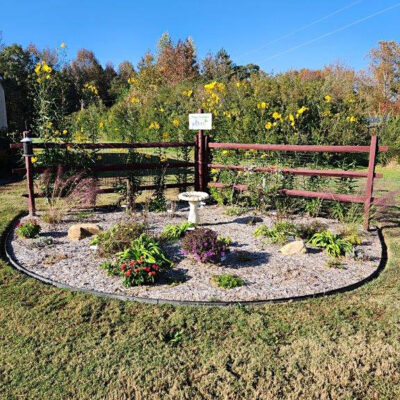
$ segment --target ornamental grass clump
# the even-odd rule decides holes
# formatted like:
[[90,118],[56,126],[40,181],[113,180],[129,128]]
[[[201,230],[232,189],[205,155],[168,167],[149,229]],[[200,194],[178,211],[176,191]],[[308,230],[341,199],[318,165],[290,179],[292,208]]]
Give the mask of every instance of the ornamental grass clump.
[[187,233],[182,242],[182,252],[184,255],[191,254],[199,261],[203,263],[219,263],[229,250],[229,246],[226,240],[220,237],[217,232],[210,229],[201,228]]
[[39,224],[38,224],[36,220],[28,220],[26,221],[18,224],[17,227],[16,232],[19,237],[24,238],[34,238],[38,236],[41,230],[41,228]]

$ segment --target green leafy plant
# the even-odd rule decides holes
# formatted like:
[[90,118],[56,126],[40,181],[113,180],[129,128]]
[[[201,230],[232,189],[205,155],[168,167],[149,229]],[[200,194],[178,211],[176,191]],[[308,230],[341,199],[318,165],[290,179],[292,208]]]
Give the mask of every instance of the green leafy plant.
[[115,262],[105,262],[100,265],[101,268],[106,270],[110,275],[123,277],[123,285],[129,287],[146,284],[150,284],[156,282],[162,272],[172,268],[173,263],[164,253],[160,245],[155,239],[150,237],[143,233],[136,239],[132,241],[130,247],[117,254],[117,258]]
[[24,238],[34,238],[38,236],[41,230],[41,228],[37,221],[32,219],[33,220],[28,220],[24,222],[20,222],[17,226],[16,232],[19,237]]
[[316,247],[324,248],[327,254],[333,258],[337,258],[345,255],[353,250],[353,246],[349,240],[340,237],[340,235],[334,234],[328,230],[322,231],[324,232],[314,234],[309,243]]
[[161,235],[161,239],[163,240],[170,241],[177,240],[183,236],[188,229],[194,227],[195,225],[189,222],[186,221],[182,223],[177,225],[173,225],[171,224],[166,226],[163,231]]
[[90,242],[90,245],[97,245],[98,247],[97,251],[100,256],[105,257],[113,256],[118,252],[122,251],[129,247],[132,241],[140,236],[146,230],[146,226],[143,224],[135,222],[116,225],[107,231],[94,236]]
[[232,207],[227,207],[225,210],[225,214],[229,216],[240,216],[246,213],[249,210],[245,207],[231,206]]
[[229,289],[242,286],[245,284],[244,283],[243,279],[235,275],[230,274],[226,273],[226,274],[217,275],[213,275],[212,277],[212,281],[218,286],[227,289]]
[[260,225],[253,233],[255,237],[263,237],[267,238],[269,242],[276,244],[282,244],[286,242],[290,236],[295,236],[296,231],[296,227],[294,224],[284,221],[278,221],[270,228],[265,225]]

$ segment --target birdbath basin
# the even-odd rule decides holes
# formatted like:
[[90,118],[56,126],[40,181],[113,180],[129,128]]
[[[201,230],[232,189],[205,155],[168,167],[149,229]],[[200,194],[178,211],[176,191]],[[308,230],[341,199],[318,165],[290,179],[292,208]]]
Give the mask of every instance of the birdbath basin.
[[209,195],[204,192],[192,191],[190,192],[184,192],[179,194],[178,197],[181,200],[190,202],[189,203],[190,208],[189,212],[188,221],[194,224],[198,224],[200,221],[198,211],[198,203],[205,200],[209,198]]

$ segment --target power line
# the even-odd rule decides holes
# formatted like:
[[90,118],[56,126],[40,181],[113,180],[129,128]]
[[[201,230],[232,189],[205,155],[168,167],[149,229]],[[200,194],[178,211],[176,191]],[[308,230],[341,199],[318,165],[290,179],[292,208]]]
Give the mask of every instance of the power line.
[[267,61],[303,47],[329,36],[347,29],[379,15],[396,8],[400,6],[400,2],[381,10],[348,24],[329,32],[295,46],[292,47],[284,51],[275,54],[267,58],[261,61]]
[[311,22],[311,23],[305,25],[289,33],[272,40],[268,42],[262,46],[258,48],[254,49],[240,55],[243,56],[262,50],[270,45],[292,36],[313,26],[334,16],[342,12],[359,4],[365,0],[358,0],[327,15]]

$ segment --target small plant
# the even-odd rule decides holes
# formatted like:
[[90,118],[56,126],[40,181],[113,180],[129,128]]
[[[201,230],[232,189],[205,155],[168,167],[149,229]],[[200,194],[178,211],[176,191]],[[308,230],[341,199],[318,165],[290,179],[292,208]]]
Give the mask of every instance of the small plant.
[[177,240],[183,236],[188,229],[194,227],[195,225],[191,223],[186,221],[178,225],[167,225],[164,229],[161,235],[161,239],[163,240],[170,241]]
[[360,245],[362,241],[362,240],[359,234],[358,226],[355,224],[348,224],[342,228],[340,232],[340,236],[349,241],[350,241],[353,246]]
[[316,247],[324,248],[329,256],[333,258],[337,258],[345,255],[353,251],[353,246],[349,240],[340,237],[340,235],[334,234],[327,230],[323,231],[324,232],[314,234],[309,243]]
[[89,245],[97,245],[98,247],[97,251],[100,257],[109,257],[114,255],[118,252],[122,251],[129,247],[132,241],[140,236],[146,229],[145,225],[136,222],[132,222],[119,225],[116,225],[109,230],[93,237]]
[[333,259],[328,259],[330,260],[327,260],[326,264],[325,264],[327,268],[345,269],[346,269],[344,264],[341,262],[337,260]]
[[194,255],[197,260],[203,263],[219,263],[229,250],[228,246],[224,239],[218,236],[218,233],[212,230],[204,228],[201,228],[187,233],[182,242],[182,253],[185,255],[190,254]]
[[326,225],[318,221],[314,221],[310,224],[301,224],[296,227],[296,235],[300,238],[308,241],[309,240],[317,233],[321,233],[322,231],[326,230]]
[[248,211],[246,207],[230,206],[232,207],[227,207],[225,210],[225,214],[229,216],[240,216],[244,214]]
[[109,275],[120,276],[123,278],[123,285],[127,287],[154,283],[162,272],[166,271],[172,267],[172,261],[167,258],[157,241],[143,233],[136,239],[132,241],[130,247],[117,254],[117,258],[116,262],[105,262],[101,264],[101,268],[106,269]]
[[91,212],[83,211],[79,211],[76,215],[77,222],[78,221],[84,221],[88,219],[88,218],[92,216],[92,214]]
[[39,234],[41,230],[41,228],[39,224],[38,224],[36,220],[28,220],[26,221],[18,224],[17,227],[16,232],[19,237],[24,238],[36,238]]
[[286,242],[290,236],[295,236],[296,231],[296,227],[294,224],[284,221],[278,221],[270,228],[265,225],[260,225],[253,233],[255,237],[266,237],[271,243],[278,244],[282,244]]
[[212,277],[212,281],[218,286],[227,289],[229,289],[242,286],[245,284],[244,283],[243,279],[235,275],[230,274],[226,273],[228,274],[214,275]]

